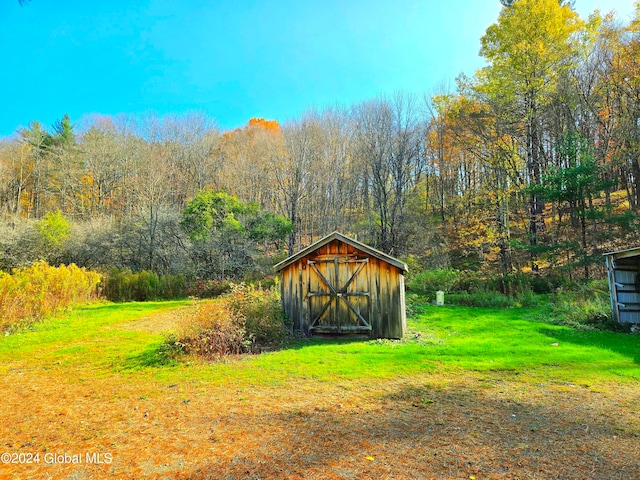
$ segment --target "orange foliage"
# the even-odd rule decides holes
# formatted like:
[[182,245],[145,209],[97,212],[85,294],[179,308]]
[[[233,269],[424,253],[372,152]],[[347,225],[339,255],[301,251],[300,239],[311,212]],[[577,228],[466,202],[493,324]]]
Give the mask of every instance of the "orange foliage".
[[263,118],[256,118],[254,117],[249,120],[247,127],[255,127],[262,128],[268,131],[278,132],[280,131],[280,127],[279,123],[275,120],[266,120]]
[[250,133],[254,129],[262,129],[268,132],[276,133],[280,133],[281,129],[279,124],[277,120],[267,120],[263,118],[252,117],[248,122],[243,128],[237,128],[231,131],[225,132],[222,135],[223,138],[232,138],[232,137],[242,133]]

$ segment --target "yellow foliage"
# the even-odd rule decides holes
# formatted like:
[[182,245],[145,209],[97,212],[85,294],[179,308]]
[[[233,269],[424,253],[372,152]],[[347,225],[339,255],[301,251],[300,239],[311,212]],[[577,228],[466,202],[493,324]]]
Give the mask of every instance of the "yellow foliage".
[[88,302],[96,296],[101,277],[98,273],[85,270],[74,265],[54,267],[50,266],[45,262],[38,262],[29,267],[20,269],[14,269],[10,274],[0,271],[0,331],[7,331],[27,325],[73,306]]

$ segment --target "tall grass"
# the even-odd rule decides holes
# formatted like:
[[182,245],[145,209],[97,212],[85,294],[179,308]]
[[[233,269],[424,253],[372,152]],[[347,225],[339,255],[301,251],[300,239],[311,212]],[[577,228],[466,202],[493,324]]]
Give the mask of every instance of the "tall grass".
[[97,289],[102,277],[97,273],[80,268],[73,264],[66,266],[53,267],[44,262],[38,262],[29,267],[14,270],[10,273],[0,272],[0,331],[6,332],[27,326],[32,323],[76,305],[85,303],[97,296]]
[[544,320],[555,324],[567,326],[580,330],[602,330],[627,331],[630,326],[617,323],[613,318],[609,295],[607,280],[593,280],[588,282],[573,285],[569,288],[563,288],[548,297],[549,302],[545,312],[541,312],[538,316],[540,320]]
[[145,270],[134,273],[127,269],[121,269],[113,268],[106,277],[104,283],[103,295],[109,300],[115,302],[144,301],[169,300],[186,298],[187,294],[186,283],[186,278],[182,275],[159,275],[152,271]]

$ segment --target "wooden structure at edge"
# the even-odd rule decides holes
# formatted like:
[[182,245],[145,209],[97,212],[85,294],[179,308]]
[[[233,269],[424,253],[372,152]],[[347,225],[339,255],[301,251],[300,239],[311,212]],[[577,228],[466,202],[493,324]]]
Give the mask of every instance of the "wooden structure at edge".
[[373,338],[402,338],[406,329],[404,274],[407,270],[406,264],[375,249],[347,237],[338,232],[334,232],[273,267],[281,274],[281,298],[283,309],[293,323],[293,328],[308,336],[320,333],[350,334],[367,334]]
[[640,247],[630,249],[617,251],[605,254],[610,295],[611,305],[614,319],[620,323],[627,323],[640,324]]

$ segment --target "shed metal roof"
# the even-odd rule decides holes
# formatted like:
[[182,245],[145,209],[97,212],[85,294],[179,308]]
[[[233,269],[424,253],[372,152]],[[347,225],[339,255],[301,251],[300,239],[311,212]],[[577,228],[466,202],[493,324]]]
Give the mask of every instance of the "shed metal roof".
[[394,266],[405,272],[409,271],[407,265],[403,262],[380,251],[346,236],[336,231],[335,231],[326,236],[274,266],[275,271],[280,271],[289,265],[311,253],[315,250],[335,240],[339,240],[352,246],[368,254]]
[[616,258],[627,258],[631,257],[638,256],[640,255],[640,247],[635,247],[633,248],[625,249],[607,253],[603,254],[605,256],[613,256]]

